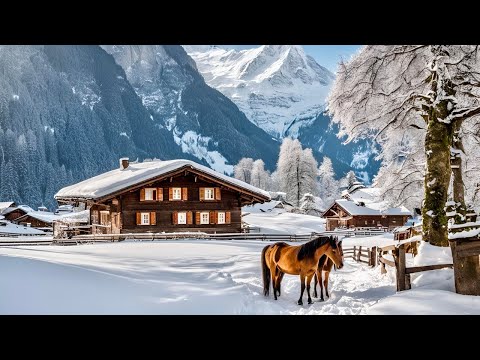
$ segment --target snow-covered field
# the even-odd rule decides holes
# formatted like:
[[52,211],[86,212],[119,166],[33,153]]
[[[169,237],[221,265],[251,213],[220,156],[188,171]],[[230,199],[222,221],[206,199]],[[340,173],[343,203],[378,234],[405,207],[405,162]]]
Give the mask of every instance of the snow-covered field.
[[[260,260],[261,249],[268,243],[257,241],[233,240],[229,241],[187,240],[145,242],[129,241],[117,243],[71,246],[47,246],[0,248],[0,314],[7,314],[368,314],[389,314],[393,313],[428,314],[434,313],[449,314],[480,314],[480,297],[456,295],[452,290],[453,285],[452,270],[448,269],[424,273],[413,281],[413,290],[395,294],[394,276],[392,271],[382,276],[378,267],[373,269],[347,258],[344,268],[331,274],[330,283],[331,298],[323,302],[316,301],[311,305],[297,306],[300,286],[298,276],[285,275],[282,285],[282,296],[276,301],[262,295]],[[351,238],[344,241],[352,245],[357,240]],[[388,241],[377,236],[377,241]]]

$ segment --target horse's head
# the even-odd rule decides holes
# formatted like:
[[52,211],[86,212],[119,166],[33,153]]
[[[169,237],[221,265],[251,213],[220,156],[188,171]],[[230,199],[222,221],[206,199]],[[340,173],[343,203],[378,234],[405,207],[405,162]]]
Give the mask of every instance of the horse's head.
[[329,243],[329,245],[325,253],[334,263],[337,268],[340,269],[343,267],[343,254],[342,241],[338,242],[338,238],[336,237],[330,236]]

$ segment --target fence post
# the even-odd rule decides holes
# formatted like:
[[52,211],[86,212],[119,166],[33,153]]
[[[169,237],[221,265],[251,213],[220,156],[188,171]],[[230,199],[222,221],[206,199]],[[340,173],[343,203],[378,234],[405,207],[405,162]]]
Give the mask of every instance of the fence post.
[[379,261],[381,265],[381,274],[386,274],[387,272],[385,263],[381,262],[380,259],[383,258],[383,252],[380,248],[379,257]]
[[354,246],[353,249],[353,259],[356,260],[356,246]]
[[396,270],[397,286],[397,291],[402,291],[406,290],[405,258],[405,245],[403,244],[394,250],[394,257]]
[[360,262],[362,249],[362,246],[359,246],[359,250],[357,254],[357,258],[356,261],[359,262]]
[[377,247],[375,246],[369,250],[369,266],[375,267],[376,265],[376,259]]

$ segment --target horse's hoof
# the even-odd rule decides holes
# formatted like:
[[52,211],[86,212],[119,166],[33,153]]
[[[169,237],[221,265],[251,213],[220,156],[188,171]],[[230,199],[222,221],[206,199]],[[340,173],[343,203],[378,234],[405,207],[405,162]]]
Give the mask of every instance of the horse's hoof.
[[310,300],[308,300],[308,304],[311,304],[309,305],[313,304],[313,302],[310,298]]
[[323,302],[324,300],[323,296],[320,300],[321,301]]
[[303,301],[299,300],[298,303],[298,305],[303,305]]

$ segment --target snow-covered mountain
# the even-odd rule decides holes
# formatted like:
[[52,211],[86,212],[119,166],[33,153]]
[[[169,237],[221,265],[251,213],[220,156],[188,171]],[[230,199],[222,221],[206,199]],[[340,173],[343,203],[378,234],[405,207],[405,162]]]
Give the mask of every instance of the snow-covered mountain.
[[206,45],[183,46],[196,63],[199,70],[208,84],[221,92],[237,104],[241,111],[247,115],[248,119],[273,136],[280,139],[286,136],[292,136],[296,137],[300,128],[309,125],[324,108],[325,99],[334,76],[329,70],[321,66],[298,45],[264,45],[256,48],[239,51]]
[[107,45],[103,47],[125,71],[128,79],[141,99],[144,105],[150,112],[153,123],[158,127],[170,131],[176,144],[180,146],[182,151],[208,163],[214,169],[221,172],[232,173],[234,165],[243,157],[262,158],[271,170],[274,166],[278,155],[279,143],[262,130],[250,122],[234,103],[217,90],[208,86],[198,71],[195,63],[179,45]]
[[367,141],[360,141],[346,145],[342,144],[342,140],[337,138],[338,126],[331,126],[331,120],[325,113],[325,99],[335,76],[327,69],[321,66],[298,45],[264,45],[256,48],[239,51],[211,45],[184,45],[185,49],[196,62],[197,68],[210,86],[214,87],[235,102],[251,121],[279,140],[287,136],[298,138],[304,146],[312,148],[319,163],[325,155],[332,159],[337,176],[343,176],[349,168],[355,169],[358,176],[368,183],[377,172],[379,167],[379,162],[374,160],[376,153],[375,145]]

